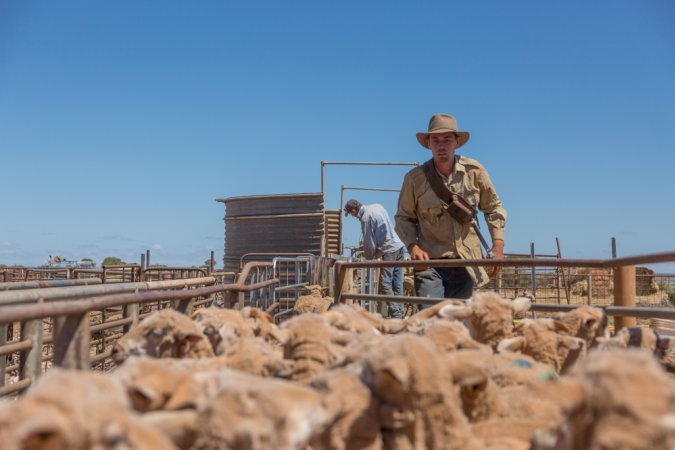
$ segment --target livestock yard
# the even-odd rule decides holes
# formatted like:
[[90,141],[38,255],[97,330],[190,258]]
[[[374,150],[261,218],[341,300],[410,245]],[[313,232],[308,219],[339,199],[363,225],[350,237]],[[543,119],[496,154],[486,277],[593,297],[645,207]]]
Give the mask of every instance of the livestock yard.
[[[213,252],[209,268],[151,267],[149,251],[140,256],[140,263],[91,268],[0,267],[0,389],[0,448],[7,449],[537,449],[670,449],[675,447],[675,387],[669,373],[675,370],[670,347],[675,317],[675,276],[652,272],[646,265],[675,261],[675,252],[597,259],[566,259],[556,255],[514,254],[500,260],[370,261],[336,255],[342,247],[340,211],[324,210],[321,195],[303,195],[218,199],[226,205],[224,270],[217,270]],[[417,297],[414,291],[413,270],[422,266],[449,267],[500,266],[498,274],[468,301]],[[378,270],[384,267],[405,267],[407,292],[403,298],[378,294]],[[405,303],[405,319],[387,318],[387,304],[393,300]],[[257,235],[285,229],[261,243]],[[298,232],[311,238],[297,241]]]

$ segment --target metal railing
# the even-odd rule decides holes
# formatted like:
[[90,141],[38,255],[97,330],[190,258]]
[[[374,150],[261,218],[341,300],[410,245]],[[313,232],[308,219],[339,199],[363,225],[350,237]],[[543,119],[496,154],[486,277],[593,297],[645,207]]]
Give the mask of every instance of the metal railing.
[[[651,307],[636,307],[635,294],[636,273],[635,266],[639,264],[649,264],[675,261],[675,252],[665,252],[608,259],[556,259],[514,258],[498,260],[490,259],[471,260],[441,259],[426,261],[379,261],[337,262],[335,269],[336,273],[334,285],[335,299],[339,303],[348,300],[360,300],[380,303],[385,302],[402,301],[401,297],[396,296],[378,295],[371,292],[347,292],[348,273],[355,269],[369,269],[389,267],[410,267],[415,268],[438,267],[503,267],[520,268],[524,267],[575,268],[579,267],[611,269],[613,280],[613,305],[604,307],[607,314],[615,317],[615,329],[636,325],[635,317],[642,317],[666,319],[675,319],[675,308]],[[531,307],[531,311],[566,311],[579,305],[541,304],[535,302]],[[433,304],[447,299],[441,298],[412,297],[403,297],[404,302],[414,304]]]
[[[170,307],[187,314],[194,308],[211,304],[215,294],[227,292],[242,294],[248,292],[254,293],[260,301],[270,302],[271,287],[279,283],[279,279],[270,277],[272,262],[251,262],[246,265],[234,283],[215,284],[215,277],[154,282],[14,290],[0,293],[0,335],[0,392],[0,396],[17,393],[27,388],[50,366],[78,369],[89,369],[93,366],[105,369],[105,361],[109,360],[111,344],[124,333],[153,311],[149,306],[156,304],[158,308]],[[6,386],[4,374],[14,373],[16,380]],[[10,324],[17,331],[7,340]],[[14,334],[19,334],[18,339],[13,339]]]

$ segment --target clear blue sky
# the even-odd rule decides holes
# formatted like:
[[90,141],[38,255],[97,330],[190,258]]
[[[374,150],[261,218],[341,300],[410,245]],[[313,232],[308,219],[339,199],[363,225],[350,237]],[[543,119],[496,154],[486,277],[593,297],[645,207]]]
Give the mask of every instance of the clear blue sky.
[[[611,237],[617,237],[619,256],[675,250],[675,4],[672,0],[522,1],[317,2],[313,1],[182,2],[160,1],[0,1],[0,263],[36,265],[57,254],[72,259],[114,256],[134,262],[149,248],[154,262],[175,265],[201,264],[213,249],[219,261],[223,252],[223,205],[213,199],[247,195],[320,192],[320,161],[424,161],[431,155],[415,141],[415,132],[424,130],[431,113],[451,112],[473,137],[460,153],[480,160],[487,168],[509,214],[506,235],[506,253],[526,253],[533,241],[538,253],[554,253],[556,236],[561,240],[563,256],[575,258],[609,258]],[[326,207],[339,209],[340,185],[399,189],[406,168],[330,167],[326,173]],[[396,193],[351,192],[364,203],[379,202],[395,213]],[[344,237],[347,244],[358,242],[358,223],[350,218]],[[661,272],[675,272],[675,264],[655,266]]]

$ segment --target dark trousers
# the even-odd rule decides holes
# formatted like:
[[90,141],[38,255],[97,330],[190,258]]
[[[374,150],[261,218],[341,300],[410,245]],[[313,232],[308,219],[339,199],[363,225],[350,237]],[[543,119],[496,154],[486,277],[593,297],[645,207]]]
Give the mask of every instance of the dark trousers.
[[[467,299],[472,296],[474,283],[467,270],[463,267],[457,268],[432,268],[425,270],[415,272],[415,283],[416,295],[421,297],[444,298]],[[424,309],[425,305],[419,305],[419,309]]]

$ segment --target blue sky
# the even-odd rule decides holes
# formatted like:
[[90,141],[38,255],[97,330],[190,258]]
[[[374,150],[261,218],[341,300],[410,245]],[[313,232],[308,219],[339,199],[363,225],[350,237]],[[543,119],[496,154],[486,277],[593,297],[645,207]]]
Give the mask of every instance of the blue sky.
[[[431,155],[415,141],[415,132],[425,130],[429,116],[440,111],[453,114],[472,137],[461,153],[485,164],[509,214],[506,235],[506,253],[524,253],[534,241],[538,253],[555,253],[555,237],[561,240],[563,256],[574,258],[609,258],[611,237],[617,237],[619,256],[674,250],[675,196],[675,26],[675,4],[672,0],[524,1],[317,2],[21,1],[0,1],[0,263],[38,265],[56,253],[71,259],[117,256],[133,262],[148,248],[154,262],[175,265],[200,264],[213,249],[222,258],[224,206],[213,199],[247,195],[320,192],[320,161],[423,162]],[[406,167],[333,167],[326,170],[326,207],[339,209],[340,185],[399,189]],[[347,192],[365,203],[379,202],[395,213],[396,193]],[[358,222],[346,221],[345,243],[358,242]],[[655,266],[661,272],[675,272],[675,263]]]

